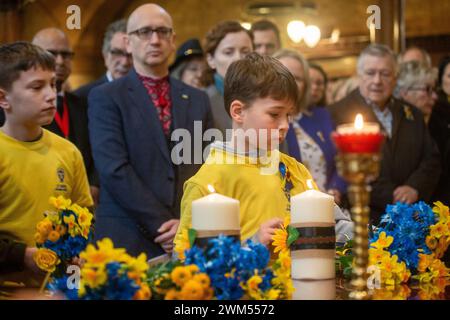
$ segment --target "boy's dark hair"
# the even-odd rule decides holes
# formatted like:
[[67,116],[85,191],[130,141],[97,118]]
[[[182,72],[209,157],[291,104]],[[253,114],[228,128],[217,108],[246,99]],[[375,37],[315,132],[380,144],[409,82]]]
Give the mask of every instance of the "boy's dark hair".
[[224,101],[226,111],[230,114],[230,106],[233,100],[238,100],[248,106],[256,99],[269,97],[276,100],[292,102],[295,106],[299,104],[300,97],[298,88],[295,79],[288,69],[276,59],[269,56],[262,56],[254,52],[248,55],[243,59],[233,62],[228,69],[224,81]]
[[10,90],[13,83],[15,81],[20,77],[20,73],[27,71],[32,68],[40,67],[45,70],[49,70],[53,71],[55,68],[55,60],[52,54],[36,45],[27,42],[21,41],[0,46],[0,87],[6,90]]
[[252,32],[258,31],[262,31],[271,30],[275,33],[279,46],[281,43],[280,36],[280,32],[277,26],[272,22],[268,20],[262,19],[264,20],[259,20],[253,23],[251,29]]

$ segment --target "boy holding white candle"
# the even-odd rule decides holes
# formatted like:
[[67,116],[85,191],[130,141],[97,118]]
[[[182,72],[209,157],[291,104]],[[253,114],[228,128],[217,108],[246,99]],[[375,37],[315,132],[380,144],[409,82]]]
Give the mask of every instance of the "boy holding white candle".
[[[184,229],[191,227],[192,219],[192,202],[209,194],[207,186],[212,185],[219,194],[239,200],[240,204],[240,220],[241,240],[252,238],[268,245],[277,229],[290,214],[290,197],[308,190],[307,181],[312,179],[307,169],[294,159],[278,151],[278,146],[286,136],[290,114],[299,99],[298,89],[294,78],[284,66],[273,58],[252,53],[245,58],[235,62],[230,66],[225,77],[224,94],[225,105],[233,121],[233,132],[231,141],[213,143],[208,158],[197,174],[184,184],[184,193],[181,204],[181,219],[177,238]],[[352,223],[341,213],[339,226],[346,225],[345,230],[337,230],[338,234],[348,233],[351,237]],[[211,209],[211,219],[214,220],[214,213]]]

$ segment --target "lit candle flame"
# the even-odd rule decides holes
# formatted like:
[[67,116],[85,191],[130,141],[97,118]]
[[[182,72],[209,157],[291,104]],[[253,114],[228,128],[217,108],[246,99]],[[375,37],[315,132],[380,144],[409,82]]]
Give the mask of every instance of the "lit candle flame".
[[363,117],[361,114],[357,114],[355,118],[354,126],[356,130],[362,130],[363,126],[364,126],[364,122]]
[[209,184],[208,184],[207,188],[211,193],[215,193],[215,190],[213,186]]
[[314,189],[313,184],[311,179],[308,179],[307,181],[307,185],[309,189]]

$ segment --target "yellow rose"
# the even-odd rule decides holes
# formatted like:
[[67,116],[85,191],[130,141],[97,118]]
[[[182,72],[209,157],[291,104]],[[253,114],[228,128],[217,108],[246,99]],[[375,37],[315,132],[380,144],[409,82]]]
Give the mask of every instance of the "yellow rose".
[[58,257],[54,251],[47,249],[41,248],[34,254],[33,258],[37,266],[41,269],[47,272],[54,272],[56,268],[56,267],[60,262],[59,258]]
[[61,235],[59,236],[64,236],[62,235],[66,234],[67,230],[65,227],[66,226],[61,225],[57,225],[55,229],[55,231],[56,231]]
[[147,284],[142,284],[140,290],[138,290],[133,298],[135,300],[150,300],[151,296],[151,291]]

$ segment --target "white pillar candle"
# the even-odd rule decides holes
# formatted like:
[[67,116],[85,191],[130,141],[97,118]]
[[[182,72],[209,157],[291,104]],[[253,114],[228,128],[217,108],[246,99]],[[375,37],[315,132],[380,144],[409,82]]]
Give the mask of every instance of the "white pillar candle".
[[293,286],[295,290],[292,296],[292,300],[336,300],[336,283],[335,279],[330,279],[328,280],[293,280]]
[[[332,243],[333,248],[323,249],[319,248],[296,249],[294,243],[294,248],[291,252],[292,256],[292,264],[291,271],[293,279],[315,279],[315,280],[335,278],[335,268],[334,229],[335,225],[334,212],[334,197],[316,190],[308,190],[291,198],[291,225],[296,228],[316,228],[313,230],[324,230],[332,228],[332,235],[325,236],[321,237],[322,243]],[[300,233],[299,241],[307,241],[301,243],[311,243],[312,247],[318,245],[319,236],[306,237]],[[312,242],[307,242],[313,239],[316,240]]]
[[232,230],[240,231],[239,216],[239,202],[238,200],[215,193],[212,193],[202,198],[192,201],[192,228],[198,231],[202,230],[209,231]]

